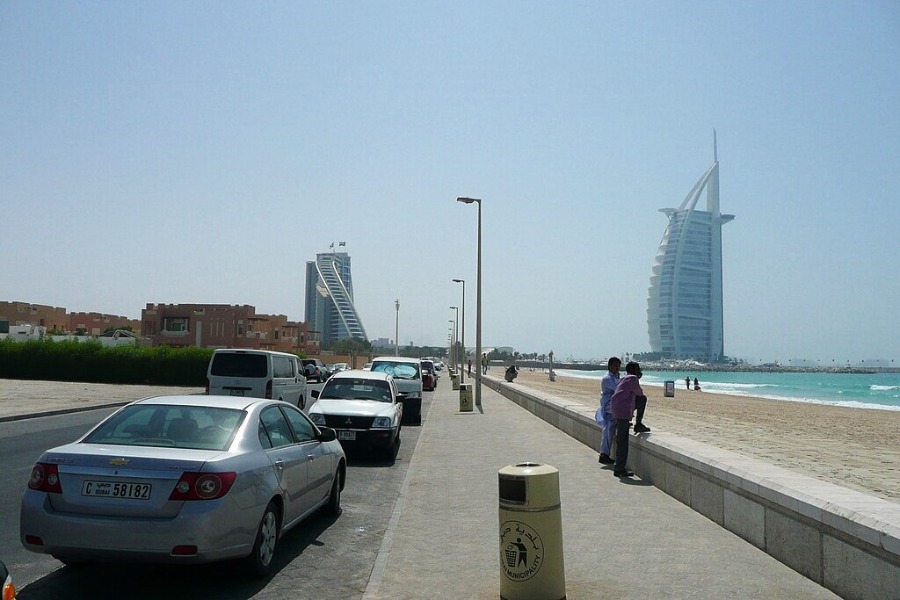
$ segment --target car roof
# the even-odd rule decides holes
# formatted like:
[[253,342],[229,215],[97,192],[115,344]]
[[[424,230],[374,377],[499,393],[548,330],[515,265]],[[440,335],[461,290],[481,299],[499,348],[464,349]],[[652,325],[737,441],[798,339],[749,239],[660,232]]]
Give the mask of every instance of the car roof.
[[250,354],[273,355],[285,356],[295,358],[299,358],[294,354],[268,350],[230,348],[228,349],[218,349],[214,350],[214,354],[224,354],[228,353],[241,354]]
[[274,402],[267,399],[232,396],[213,395],[195,394],[197,395],[167,395],[153,396],[141,399],[134,402],[136,404],[176,405],[184,406],[215,407],[245,410],[256,404],[264,402]]
[[352,379],[362,379],[383,380],[388,381],[393,378],[388,374],[384,372],[373,372],[373,371],[357,369],[358,370],[347,370],[341,371],[333,375],[329,380]]

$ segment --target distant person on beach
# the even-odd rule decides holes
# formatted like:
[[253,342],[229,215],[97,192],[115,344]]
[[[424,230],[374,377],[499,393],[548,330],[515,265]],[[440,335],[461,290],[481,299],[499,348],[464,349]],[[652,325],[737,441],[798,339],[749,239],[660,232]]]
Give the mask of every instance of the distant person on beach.
[[643,425],[642,420],[646,403],[646,397],[639,382],[642,372],[638,362],[628,362],[626,366],[626,376],[620,379],[611,399],[611,406],[612,414],[616,421],[616,455],[614,463],[614,476],[619,477],[629,477],[635,474],[626,468],[628,453],[630,420],[637,409],[637,416],[634,428],[635,433],[650,432],[649,428]]
[[488,359],[486,355],[486,353],[483,353],[481,359],[482,373],[486,375],[488,368]]
[[697,378],[695,377],[693,381],[695,391],[700,391],[701,389]]
[[616,420],[611,413],[611,402],[612,396],[620,379],[620,372],[621,360],[617,357],[611,357],[608,361],[608,373],[601,379],[601,395],[600,404],[595,414],[596,421],[601,427],[602,432],[599,450],[599,464],[610,464],[614,462],[610,455],[612,445],[616,432]]
[[691,385],[690,378],[688,375],[685,379],[686,389],[689,390],[691,389]]

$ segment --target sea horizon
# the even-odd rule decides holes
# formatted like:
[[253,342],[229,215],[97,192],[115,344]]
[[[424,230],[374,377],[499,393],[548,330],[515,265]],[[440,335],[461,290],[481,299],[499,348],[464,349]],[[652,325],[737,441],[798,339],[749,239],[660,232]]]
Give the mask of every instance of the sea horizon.
[[[674,381],[676,398],[679,390],[685,390],[685,377],[690,378],[692,389],[694,377],[698,379],[702,391],[735,396],[754,397],[777,400],[859,408],[900,411],[900,373],[894,372],[859,373],[760,371],[711,371],[683,372],[680,377],[674,376],[674,371],[656,371],[648,370],[643,373],[642,384],[654,387],[664,387],[666,381]],[[561,376],[588,379],[597,379],[599,392],[599,380],[607,373],[606,369],[587,371],[583,370],[555,369],[556,373]]]

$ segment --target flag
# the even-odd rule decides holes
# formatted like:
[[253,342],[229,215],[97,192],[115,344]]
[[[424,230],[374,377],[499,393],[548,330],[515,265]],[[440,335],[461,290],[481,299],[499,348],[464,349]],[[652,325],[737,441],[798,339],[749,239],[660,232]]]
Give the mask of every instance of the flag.
[[329,247],[331,249],[335,248],[334,247],[334,243],[331,243]]

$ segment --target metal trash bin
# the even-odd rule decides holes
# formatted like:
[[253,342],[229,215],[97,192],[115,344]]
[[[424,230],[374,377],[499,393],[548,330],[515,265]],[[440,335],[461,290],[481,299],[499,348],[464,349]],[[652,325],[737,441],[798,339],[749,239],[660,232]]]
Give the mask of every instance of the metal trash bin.
[[452,389],[455,390],[459,390],[460,388],[460,378],[458,374],[455,373],[451,375]]
[[675,397],[675,382],[670,380],[664,382],[664,397]]
[[499,554],[501,571],[500,600],[564,600],[566,596],[558,469],[549,465],[526,462],[504,467],[499,471]]
[[459,384],[459,408],[460,412],[469,412],[473,411],[473,403],[472,384]]

